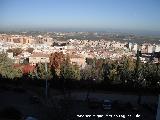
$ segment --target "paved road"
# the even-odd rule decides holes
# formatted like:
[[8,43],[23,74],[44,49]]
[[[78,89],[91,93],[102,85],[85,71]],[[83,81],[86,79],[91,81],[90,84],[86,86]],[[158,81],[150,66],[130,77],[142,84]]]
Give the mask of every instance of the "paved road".
[[[91,92],[90,94],[89,92],[89,98],[95,98],[101,100],[99,101],[106,99],[114,100],[118,100],[124,102],[129,102],[133,104],[136,104],[138,99],[138,95],[125,94],[113,93],[112,94],[110,93],[107,94],[103,93],[98,93],[94,92],[96,93]],[[158,96],[154,96],[148,95],[149,96],[145,95],[142,95],[141,98],[141,102],[144,103],[153,104],[157,103],[158,99]],[[87,92],[87,91],[85,92],[73,92],[71,93],[71,97],[75,100],[80,100],[84,101],[86,100]],[[56,95],[58,96],[53,96],[53,99],[57,98],[58,99],[65,97],[62,95]]]
[[[108,115],[106,114],[114,115],[125,115],[125,116],[127,120],[138,120],[142,119],[143,120],[155,120],[155,114],[157,114],[152,112],[154,111],[149,110],[149,109],[142,106],[138,106],[137,102],[138,96],[133,94],[134,95],[126,94],[121,94],[115,93],[111,94],[111,93],[106,94],[102,93],[93,93],[93,92],[89,94],[89,98],[96,98],[100,100],[107,99],[113,100],[117,100],[121,102],[122,103],[130,102],[132,105],[139,108],[139,112],[134,113],[131,111],[118,111],[117,113],[117,110],[105,111],[104,112],[101,108],[95,109],[89,109],[86,100],[87,92],[72,92],[71,95],[72,100],[73,100],[71,104],[69,105],[70,109],[66,110],[75,118],[73,119],[82,120],[85,116],[86,115],[94,115]],[[145,103],[149,105],[153,108],[155,108],[155,106],[154,106],[157,102],[158,97],[156,96],[150,96],[144,95],[146,96],[142,96],[142,103]],[[64,98],[64,95],[58,95],[51,97],[55,100],[62,99]],[[103,117],[103,119],[108,120],[106,119],[112,120],[116,120],[116,118],[113,119],[108,117]],[[83,115],[83,118],[77,117],[77,115]],[[136,117],[137,114],[141,116],[140,118]],[[94,117],[95,118],[91,118],[90,119],[96,119],[95,116]],[[90,118],[84,118],[86,119],[89,120],[89,119]],[[124,118],[120,119],[120,118],[117,120],[121,120]],[[131,118],[130,116],[131,114]]]
[[43,103],[44,102],[41,102],[37,104],[31,104],[30,97],[33,95],[30,95],[30,94],[26,92],[24,93],[20,93],[12,91],[2,91],[4,92],[0,92],[0,110],[2,110],[7,107],[13,107],[20,111],[23,115],[24,116],[32,116],[36,118],[38,118],[38,120],[53,120],[51,119],[50,119],[46,116],[49,116],[50,112],[49,114],[50,110],[51,112],[50,108],[46,107]]
[[[42,104],[30,104],[29,99],[32,94],[31,90],[30,92],[20,93],[12,91],[2,91],[4,92],[0,92],[0,110],[5,107],[8,106],[14,106],[20,110],[24,115],[29,115],[37,117],[40,120],[50,120],[49,117],[47,118],[51,113],[51,115],[55,113],[58,114],[58,110],[56,113],[53,108],[49,108],[49,107],[44,105],[44,102],[42,98]],[[87,90],[86,92],[72,92],[71,94],[72,102],[69,106],[69,108],[68,112],[71,113],[79,114],[81,113],[86,114],[84,113],[90,114],[94,114],[92,113],[99,114],[106,114],[106,111],[102,111],[102,109],[98,109],[94,110],[88,109],[86,102],[84,102],[86,98],[87,94]],[[123,102],[129,102],[135,104],[136,104],[138,97],[137,95],[132,95],[112,93],[105,94],[103,93],[91,92],[89,95],[90,98],[96,98],[100,100],[106,99],[115,100],[119,100]],[[58,106],[59,108],[58,100],[64,98],[64,95],[57,95],[53,94],[51,98],[52,98],[54,104],[52,105],[52,102],[50,102],[49,106],[53,106],[56,110]],[[142,96],[142,101],[148,103],[152,104],[157,102],[157,97],[155,96]],[[143,110],[145,116],[146,115],[152,114],[150,112]],[[114,114],[114,111],[111,111],[112,114]],[[153,120],[151,119],[146,119],[149,120]]]

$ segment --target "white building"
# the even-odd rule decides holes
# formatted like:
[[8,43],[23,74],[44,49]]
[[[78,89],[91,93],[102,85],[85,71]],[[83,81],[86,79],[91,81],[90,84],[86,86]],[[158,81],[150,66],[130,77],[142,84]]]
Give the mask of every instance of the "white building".
[[129,49],[131,52],[133,44],[129,42]]
[[156,45],[155,50],[155,52],[160,52],[160,44],[158,45]]
[[50,62],[49,58],[49,54],[37,53],[33,53],[29,58],[29,63],[33,65],[35,65],[37,63],[46,63],[44,62],[49,63]]
[[150,45],[148,47],[148,53],[153,53],[154,49],[154,46]]
[[8,58],[13,59],[13,52],[9,52],[7,53],[8,57]]
[[138,48],[138,46],[139,45],[135,44],[133,46],[133,51],[137,52]]

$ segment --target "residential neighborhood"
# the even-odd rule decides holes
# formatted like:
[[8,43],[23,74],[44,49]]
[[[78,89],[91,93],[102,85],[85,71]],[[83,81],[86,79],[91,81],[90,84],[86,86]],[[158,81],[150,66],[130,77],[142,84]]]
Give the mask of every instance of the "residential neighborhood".
[[[114,60],[118,60],[124,56],[129,56],[133,58],[134,59],[136,59],[136,54],[138,50],[143,54],[140,58],[141,62],[145,63],[146,62],[150,60],[151,56],[151,54],[158,54],[160,51],[160,44],[143,43],[143,44],[134,43],[130,40],[131,41],[123,41],[107,40],[103,39],[95,40],[84,39],[84,40],[79,39],[75,39],[59,40],[55,38],[62,37],[62,35],[74,35],[74,33],[56,33],[56,35],[54,38],[49,36],[47,32],[45,35],[38,35],[34,37],[33,36],[17,35],[0,34],[0,50],[1,52],[5,52],[7,53],[9,58],[13,59],[16,64],[19,64],[24,62],[24,60],[28,59],[28,63],[31,65],[35,65],[38,63],[49,63],[49,57],[51,53],[59,52],[63,52],[63,54],[69,54],[71,57],[71,63],[79,65],[81,67],[85,67],[86,62],[85,61],[86,58],[98,58],[96,59],[104,58],[102,59],[108,58]],[[21,51],[18,55],[14,55],[12,51],[8,51],[11,49],[15,49],[20,47]],[[160,62],[160,57],[159,59],[158,55],[153,57],[153,62],[156,63]],[[30,48],[34,49],[31,53],[26,50]]]

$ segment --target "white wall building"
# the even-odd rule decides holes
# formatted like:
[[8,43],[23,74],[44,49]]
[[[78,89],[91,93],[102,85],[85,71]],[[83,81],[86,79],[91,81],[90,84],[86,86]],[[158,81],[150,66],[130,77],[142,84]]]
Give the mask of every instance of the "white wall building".
[[148,53],[153,53],[154,49],[154,46],[150,45],[148,47]]
[[9,52],[7,53],[8,57],[8,58],[13,59],[13,52]]
[[156,45],[155,50],[155,52],[160,52],[160,44],[158,45]]
[[135,44],[133,46],[133,51],[137,52],[138,48],[138,46],[139,45]]

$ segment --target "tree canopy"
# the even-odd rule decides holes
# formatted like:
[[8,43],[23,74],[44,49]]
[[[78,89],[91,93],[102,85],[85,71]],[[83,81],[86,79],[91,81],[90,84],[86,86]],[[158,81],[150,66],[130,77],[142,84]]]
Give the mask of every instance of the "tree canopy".
[[22,76],[22,72],[20,68],[19,68],[14,67],[14,65],[13,61],[9,58],[8,58],[6,53],[2,53],[1,55],[0,53],[0,73],[2,76],[3,77],[12,79],[16,77],[21,77]]
[[69,55],[67,55],[61,66],[60,73],[61,78],[68,79],[76,80],[80,80],[81,78],[80,73],[79,66],[75,64],[76,65],[71,64]]

